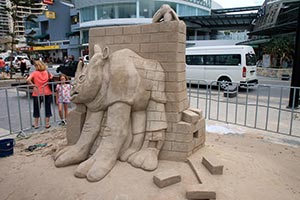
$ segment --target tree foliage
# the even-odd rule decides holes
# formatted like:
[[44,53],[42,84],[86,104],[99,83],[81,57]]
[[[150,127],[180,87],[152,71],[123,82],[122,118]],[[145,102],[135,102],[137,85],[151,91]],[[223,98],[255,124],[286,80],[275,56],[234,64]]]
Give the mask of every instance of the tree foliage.
[[292,38],[286,37],[275,37],[265,46],[263,50],[265,54],[270,54],[275,63],[272,61],[271,65],[274,67],[275,67],[279,64],[278,60],[287,55],[288,55],[291,57],[295,56],[294,55],[294,43]]

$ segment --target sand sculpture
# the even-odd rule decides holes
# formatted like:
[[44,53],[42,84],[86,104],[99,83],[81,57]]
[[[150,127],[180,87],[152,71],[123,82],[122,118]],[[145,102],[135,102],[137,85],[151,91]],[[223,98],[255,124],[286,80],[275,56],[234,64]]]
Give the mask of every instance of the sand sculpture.
[[[75,176],[80,177],[85,177],[91,181],[97,181],[102,179],[112,168],[117,160],[127,161],[136,167],[140,167],[146,170],[154,170],[158,164],[158,155],[163,143],[165,130],[167,127],[164,104],[166,100],[164,92],[164,75],[162,67],[157,61],[144,59],[129,49],[125,49],[115,52],[110,55],[107,46],[103,51],[97,44],[94,49],[95,53],[91,59],[88,67],[83,67],[83,63],[79,63],[71,93],[72,102],[79,104],[84,104],[87,108],[86,119],[84,123],[81,136],[75,145],[69,146],[58,153],[55,158],[55,165],[59,167],[75,164],[82,162],[75,172]],[[87,158],[99,132],[102,136],[100,145],[91,158]],[[148,136],[158,138],[153,144],[143,139]],[[155,117],[158,114],[160,118],[156,123],[150,119]],[[106,123],[101,122],[106,114]]]
[[[185,46],[185,24],[179,21],[175,12],[167,5],[163,5],[154,15],[152,24],[128,27],[108,27],[90,30],[90,48],[92,57],[87,67],[79,62],[71,94],[72,102],[76,104],[76,109],[71,111],[69,115],[67,130],[68,146],[58,152],[54,158],[57,167],[79,164],[75,172],[75,177],[86,178],[90,181],[99,181],[107,175],[118,160],[129,162],[132,166],[148,170],[156,170],[159,159],[178,160],[184,160],[203,145],[205,140],[205,120],[202,116],[202,111],[189,108],[186,91],[185,72],[184,74],[185,63],[183,62]],[[129,44],[118,44],[119,39],[127,36],[138,42],[138,38],[142,38],[139,46],[148,47],[146,51],[153,50],[159,58],[153,58],[152,53],[144,54]],[[181,49],[179,54],[171,52],[167,57],[150,46],[161,44],[166,46],[174,44],[176,48],[164,48],[173,52]],[[104,31],[104,37],[97,38],[97,42],[93,42],[94,34],[102,34]],[[143,39],[151,37],[148,33],[143,33],[142,29],[150,31],[154,41]],[[174,64],[164,62],[167,60],[178,62]],[[114,41],[114,44],[102,44],[109,41]],[[165,39],[166,44],[155,39]],[[168,36],[170,31],[171,37]]]
[[176,20],[177,21],[179,21],[179,19],[175,11],[167,4],[163,4],[160,8],[154,15],[152,21],[154,23],[160,22],[164,21],[164,22]]

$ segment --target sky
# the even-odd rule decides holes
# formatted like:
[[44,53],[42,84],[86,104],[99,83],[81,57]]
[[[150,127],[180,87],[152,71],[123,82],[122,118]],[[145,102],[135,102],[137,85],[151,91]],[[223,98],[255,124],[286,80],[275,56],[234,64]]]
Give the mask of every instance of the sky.
[[229,8],[240,7],[255,6],[259,6],[263,4],[264,0],[213,0],[222,6],[224,8]]

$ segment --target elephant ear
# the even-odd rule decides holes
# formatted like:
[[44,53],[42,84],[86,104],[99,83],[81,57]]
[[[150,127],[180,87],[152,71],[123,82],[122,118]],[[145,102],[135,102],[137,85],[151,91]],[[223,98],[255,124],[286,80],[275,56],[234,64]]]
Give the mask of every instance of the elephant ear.
[[102,57],[103,59],[107,59],[109,56],[109,48],[106,46],[103,50]]
[[102,55],[102,59],[107,59],[109,56],[109,48],[106,46],[103,50],[103,52],[100,46],[96,44],[94,47],[94,53],[97,54],[101,54]]

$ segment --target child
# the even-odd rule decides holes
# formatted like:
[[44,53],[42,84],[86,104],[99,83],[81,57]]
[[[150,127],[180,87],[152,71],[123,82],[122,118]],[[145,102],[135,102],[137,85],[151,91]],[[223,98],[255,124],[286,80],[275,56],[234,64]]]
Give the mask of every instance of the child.
[[5,64],[5,70],[7,78],[8,77],[10,76],[10,68],[8,63]]
[[[59,78],[59,82],[60,81],[57,85],[55,90],[56,92],[56,104],[58,105],[59,113],[61,121],[59,124],[60,125],[65,125],[68,113],[68,106],[70,103],[70,96],[71,86],[68,81],[68,77],[66,75],[62,74],[61,74]],[[64,117],[63,114],[63,107],[64,109]]]

